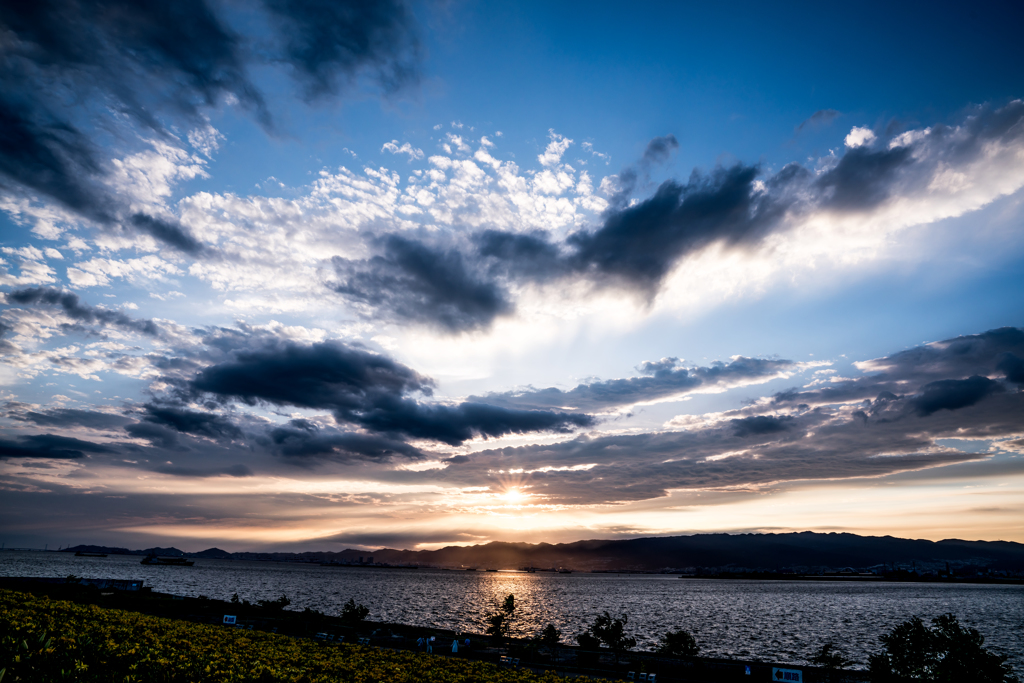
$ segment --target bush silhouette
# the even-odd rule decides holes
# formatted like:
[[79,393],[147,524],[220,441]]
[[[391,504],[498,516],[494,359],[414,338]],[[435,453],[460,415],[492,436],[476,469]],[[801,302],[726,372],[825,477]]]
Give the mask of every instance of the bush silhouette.
[[655,652],[659,654],[672,657],[689,659],[698,655],[699,647],[694,637],[687,631],[681,629],[676,631],[671,631],[663,635],[660,639]]
[[348,602],[343,606],[341,614],[341,619],[348,624],[353,626],[362,622],[369,614],[370,610],[361,604],[356,604],[351,597]]

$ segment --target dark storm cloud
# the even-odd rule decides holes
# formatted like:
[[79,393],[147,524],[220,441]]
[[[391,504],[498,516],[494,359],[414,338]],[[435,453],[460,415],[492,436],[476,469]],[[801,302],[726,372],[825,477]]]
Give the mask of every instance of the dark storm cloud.
[[448,485],[493,486],[496,472],[521,471],[516,485],[541,497],[536,501],[558,504],[597,504],[657,498],[674,489],[709,489],[759,487],[791,481],[872,477],[957,463],[988,460],[988,453],[962,452],[938,446],[937,440],[953,438],[1001,439],[1021,432],[1020,415],[1024,409],[1024,393],[992,394],[985,402],[953,411],[943,410],[908,420],[853,420],[848,413],[818,409],[790,415],[766,415],[730,420],[692,430],[630,435],[583,437],[556,444],[497,449],[475,453],[435,474]]
[[35,287],[15,290],[6,294],[7,304],[38,305],[48,305],[59,306],[67,316],[81,323],[112,326],[154,337],[159,337],[163,331],[153,320],[135,319],[121,312],[104,309],[84,304],[76,294],[63,290],[47,287]]
[[[894,404],[906,409],[908,404],[892,402],[905,394],[908,398],[918,395],[911,412],[934,412],[930,407],[954,409],[960,401],[971,399],[975,402],[996,391],[997,382],[988,378],[1004,375],[1012,382],[1013,359],[1024,356],[1024,329],[1005,327],[974,335],[966,335],[905,350],[888,356],[857,364],[859,368],[867,374],[863,377],[834,383],[823,388],[792,389],[772,395],[772,403],[776,405],[794,405],[802,403],[818,405],[867,401],[872,403],[871,409],[875,412],[885,410],[892,414]],[[951,381],[961,384],[942,384]]]
[[395,235],[389,235],[382,242],[382,253],[367,260],[355,261],[336,257],[332,259],[339,281],[332,288],[352,301],[370,306],[378,317],[382,314],[394,320],[409,320],[435,326],[451,332],[460,332],[489,326],[495,317],[511,312],[512,308],[506,294],[496,282],[482,279],[473,273],[470,261],[458,251],[434,249],[420,242]]
[[497,230],[485,230],[473,236],[473,241],[477,256],[482,257],[487,263],[488,272],[491,276],[505,280],[524,279],[538,281],[543,281],[569,274],[572,270],[563,258],[558,246],[550,242],[545,234],[539,232],[530,234],[514,233]]
[[275,127],[263,97],[247,74],[255,59],[291,64],[311,95],[332,93],[363,70],[390,91],[415,79],[418,58],[411,14],[401,2],[366,3],[307,0],[270,0],[266,5],[272,15],[271,28],[283,32],[284,54],[267,54],[267,45],[255,50],[223,21],[232,8],[201,0],[143,3],[126,0],[42,0],[0,4],[0,30],[7,34],[0,48],[0,186],[20,187],[53,200],[71,210],[110,229],[141,232],[194,257],[202,252],[199,242],[173,220],[127,211],[130,202],[107,185],[111,167],[92,138],[117,130],[116,117],[124,117],[138,127],[168,138],[167,118],[201,125],[203,110],[232,99],[250,111],[266,130]]
[[47,0],[29,3],[5,3],[0,10],[0,26],[9,32],[0,56],[0,128],[0,171],[10,182],[50,198],[85,217],[106,226],[143,232],[190,255],[198,253],[196,241],[178,224],[143,214],[126,217],[127,202],[104,183],[110,169],[90,137],[96,127],[105,127],[108,104],[140,125],[162,135],[167,134],[159,119],[167,110],[196,121],[201,107],[212,105],[229,93],[256,113],[263,122],[270,122],[261,98],[247,78],[237,38],[225,27],[203,0],[141,4],[124,0]]
[[143,406],[144,413],[142,420],[149,423],[169,427],[179,432],[217,439],[237,439],[243,436],[241,429],[224,417],[213,413],[208,413],[168,404],[150,403]]
[[[941,445],[946,439],[996,441],[1020,438],[1024,411],[1024,395],[1010,379],[1024,346],[1024,330],[1003,328],[920,346],[857,365],[866,373],[862,378],[777,394],[766,404],[760,402],[713,417],[710,422],[695,420],[689,429],[636,435],[582,436],[567,442],[483,451],[447,461],[447,468],[430,474],[449,484],[492,486],[495,472],[521,472],[520,485],[548,502],[570,504],[599,504],[659,497],[674,489],[761,487],[786,481],[878,476],[973,461],[986,472],[1000,472],[998,463],[988,467],[989,452],[960,452]],[[642,365],[648,372],[673,372],[674,358]]]
[[50,434],[31,435],[19,436],[13,439],[0,438],[0,458],[40,458],[73,459],[83,458],[88,453],[106,454],[116,452],[113,448],[107,446],[78,439]]
[[358,348],[349,347],[337,342],[306,344],[286,341],[281,343],[251,350],[239,351],[233,359],[204,369],[191,382],[192,387],[201,392],[235,398],[251,406],[261,402],[310,408],[327,408],[355,412],[376,396],[399,396],[415,392],[429,394],[432,390],[432,381],[390,358]]
[[13,329],[11,326],[5,323],[0,318],[0,354],[7,354],[16,355],[20,353],[20,349],[13,343],[3,339],[4,336]]
[[817,111],[807,119],[797,126],[796,131],[799,132],[808,127],[814,127],[827,125],[840,116],[840,112],[834,109],[824,109]]
[[778,417],[767,415],[760,415],[744,418],[731,420],[730,424],[734,427],[734,435],[738,437],[758,436],[774,434],[788,430],[794,423],[794,418],[790,416],[782,416]]
[[305,83],[307,96],[311,98],[335,93],[360,71],[370,71],[387,90],[395,90],[419,78],[418,41],[411,12],[404,2],[393,0],[366,2],[359,0],[266,0],[266,4],[279,20],[279,29],[286,41],[285,57],[295,68],[301,81]]
[[263,101],[246,75],[239,38],[228,29],[205,0],[183,0],[173,3],[137,3],[130,0],[45,0],[29,3],[6,3],[0,14],[0,23],[18,39],[6,48],[8,59],[22,61],[61,76],[85,76],[91,80],[76,87],[100,89],[113,96],[121,108],[155,129],[157,115],[149,110],[143,97],[156,97],[161,105],[186,109],[194,115],[200,105],[211,105],[228,92],[255,109],[264,110]]
[[[695,172],[684,186],[672,180],[664,182],[653,197],[632,206],[612,207],[605,214],[602,226],[593,231],[577,231],[560,246],[541,233],[519,234],[489,229],[472,236],[464,256],[456,247],[439,248],[404,236],[388,235],[376,247],[380,253],[364,261],[333,259],[339,280],[332,288],[353,302],[369,306],[376,316],[427,324],[453,332],[489,327],[495,317],[513,311],[507,287],[512,283],[526,281],[544,282],[561,277],[584,278],[600,286],[621,286],[653,296],[672,267],[688,253],[720,240],[735,244],[757,240],[772,227],[788,201],[775,190],[796,173],[795,169],[784,170],[766,185],[768,192],[753,192],[758,168],[739,165],[705,174]],[[655,159],[666,155],[673,137],[654,141],[648,155]]]
[[647,189],[651,182],[651,173],[654,167],[665,163],[680,145],[673,134],[652,138],[649,142],[640,158],[635,164],[622,169],[615,178],[616,191],[609,197],[610,208],[609,213],[613,210],[619,209],[628,204],[633,193],[638,189]]
[[997,366],[997,369],[1005,374],[1007,381],[1019,384],[1024,384],[1024,358],[1019,357],[1011,353],[1007,353]]
[[[373,246],[379,254],[363,262],[336,261],[343,284],[335,289],[354,302],[369,307],[375,315],[432,325],[455,332],[488,327],[495,317],[513,309],[513,292],[523,284],[570,280],[585,281],[596,288],[615,287],[633,291],[650,300],[659,292],[667,276],[691,255],[715,243],[731,248],[756,248],[768,236],[820,214],[851,215],[869,212],[896,197],[921,198],[943,172],[981,162],[990,149],[1012,149],[1024,135],[1024,102],[1014,101],[998,109],[979,107],[956,127],[937,125],[906,138],[853,148],[811,170],[793,163],[772,174],[757,166],[738,164],[705,172],[695,170],[685,183],[674,179],[663,182],[651,196],[634,201],[633,192],[647,183],[650,165],[663,162],[678,143],[672,135],[653,139],[637,164],[622,169],[606,210],[596,224],[580,229],[561,241],[544,232],[521,233],[490,228],[469,233],[463,244],[435,244],[436,238],[398,238],[398,245],[421,260],[403,260],[386,237]],[[423,275],[435,268],[452,272],[435,291]],[[835,113],[825,109],[810,120],[825,121]]]
[[874,207],[890,197],[899,174],[906,171],[906,167],[914,163],[911,147],[898,147],[894,149],[873,150],[867,147],[858,147],[847,152],[834,167],[819,177],[815,184],[817,188],[823,191],[822,206],[828,209],[835,209],[848,212],[865,211]]
[[110,209],[95,199],[107,193],[97,181],[102,169],[95,150],[89,140],[72,123],[57,119],[37,106],[33,107],[12,100],[12,84],[1,81],[6,86],[0,93],[0,171],[4,179],[0,187],[12,182],[52,198],[61,204],[91,219],[106,223],[113,220]]
[[417,459],[423,457],[422,451],[400,440],[377,435],[357,433],[348,433],[333,429],[322,428],[306,420],[292,420],[286,425],[270,429],[269,436],[275,452],[290,458],[311,458],[316,460],[325,459],[341,462],[356,460],[371,460],[386,461],[398,456],[410,459]]
[[96,411],[76,409],[52,409],[41,412],[33,411],[17,412],[13,411],[8,413],[8,417],[21,421],[29,422],[44,427],[84,427],[88,429],[103,430],[121,429],[131,421],[123,416]]
[[685,186],[672,180],[664,182],[652,197],[633,206],[609,212],[600,228],[593,232],[577,232],[567,242],[576,250],[571,259],[577,271],[601,277],[614,277],[624,284],[648,291],[656,289],[672,266],[685,254],[719,240],[733,242],[754,239],[770,228],[775,214],[774,203],[755,195],[751,190],[759,170],[755,167],[738,165],[727,169],[717,169],[709,175],[694,174]]
[[974,405],[987,396],[1004,391],[1003,387],[1000,383],[981,376],[974,376],[961,380],[942,380],[929,383],[922,387],[919,395],[909,402],[918,415],[927,416],[939,410],[955,410]]
[[202,244],[192,236],[179,224],[175,221],[157,218],[144,214],[139,213],[131,216],[130,222],[139,232],[147,234],[164,243],[192,256],[198,256],[204,249]]
[[174,450],[183,450],[188,449],[180,441],[176,431],[159,424],[147,422],[138,422],[125,426],[125,432],[131,437],[148,441],[153,446],[161,449]]
[[637,368],[643,376],[581,384],[568,391],[552,388],[495,394],[470,398],[498,405],[512,405],[520,407],[540,407],[573,409],[591,412],[639,403],[665,399],[704,388],[718,388],[767,380],[796,371],[800,365],[791,361],[748,358],[739,357],[727,364],[716,363],[706,367],[684,367],[677,358],[666,358],[656,362],[646,361]]
[[567,431],[594,423],[591,417],[577,413],[518,410],[476,403],[452,405],[423,403],[410,397],[413,393],[428,396],[432,391],[433,381],[390,358],[334,342],[307,344],[285,342],[240,352],[230,360],[205,368],[188,385],[196,394],[211,394],[226,399],[237,399],[249,405],[264,403],[330,410],[338,421],[358,426],[375,433],[433,440],[455,445],[477,436],[490,437],[539,431]]
[[643,154],[641,163],[648,164],[660,164],[667,161],[672,152],[679,148],[679,143],[674,135],[669,134],[665,136],[656,137],[650,140]]
[[239,478],[250,477],[255,475],[250,468],[241,464],[237,464],[220,468],[206,468],[184,467],[169,465],[160,465],[152,470],[158,473],[189,478],[203,478],[219,476],[229,476]]

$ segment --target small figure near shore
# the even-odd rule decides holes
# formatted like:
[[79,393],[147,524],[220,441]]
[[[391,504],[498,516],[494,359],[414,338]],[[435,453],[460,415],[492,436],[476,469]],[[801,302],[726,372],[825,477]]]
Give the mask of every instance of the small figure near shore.
[[454,639],[451,646],[451,650],[452,654],[457,654],[458,652],[458,640]]
[[435,638],[432,636],[428,638],[426,648],[427,653],[432,653],[433,651],[432,645]]

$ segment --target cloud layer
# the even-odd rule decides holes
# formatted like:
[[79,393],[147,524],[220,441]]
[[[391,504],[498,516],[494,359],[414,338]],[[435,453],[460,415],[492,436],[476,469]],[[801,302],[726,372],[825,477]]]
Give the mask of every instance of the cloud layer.
[[[19,189],[46,199],[109,230],[141,233],[190,256],[200,256],[204,247],[173,215],[138,211],[116,186],[118,164],[104,157],[99,139],[114,130],[125,142],[138,133],[174,143],[173,123],[197,127],[194,140],[200,140],[206,111],[225,103],[238,103],[271,133],[277,127],[266,99],[249,74],[254,65],[285,63],[311,100],[333,94],[366,73],[392,91],[418,79],[418,47],[411,16],[401,1],[376,3],[273,0],[254,8],[268,14],[266,26],[278,34],[267,36],[238,34],[227,21],[235,7],[205,0],[185,0],[167,5],[142,5],[121,1],[47,0],[39,3],[6,5],[0,12],[0,27],[8,36],[0,50],[0,123],[6,132],[0,143],[0,180],[7,189]],[[211,137],[196,147],[209,151]]]

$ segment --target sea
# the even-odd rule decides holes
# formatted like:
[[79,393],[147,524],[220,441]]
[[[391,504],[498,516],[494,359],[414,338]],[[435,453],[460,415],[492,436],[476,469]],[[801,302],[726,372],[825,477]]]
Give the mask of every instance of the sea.
[[651,649],[663,633],[682,628],[694,634],[703,656],[804,664],[823,643],[832,642],[863,669],[870,654],[882,650],[878,636],[914,615],[926,620],[950,612],[983,634],[986,646],[1008,657],[1016,672],[1024,675],[1024,585],[1005,585],[819,581],[759,581],[680,578],[673,574],[570,574],[324,566],[281,562],[197,559],[193,567],[143,566],[139,556],[77,557],[70,553],[27,551],[0,551],[0,576],[101,578],[141,580],[154,590],[184,596],[230,600],[234,594],[251,602],[288,596],[291,610],[314,609],[336,616],[349,598],[370,608],[370,620],[422,626],[425,635],[435,628],[480,634],[483,616],[508,594],[515,594],[518,633],[525,636],[539,632],[548,622],[555,625],[568,643],[602,612],[628,617],[627,632],[637,639],[637,649]]

